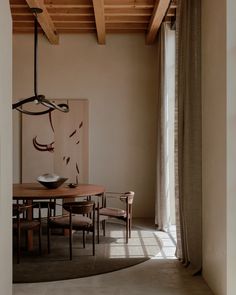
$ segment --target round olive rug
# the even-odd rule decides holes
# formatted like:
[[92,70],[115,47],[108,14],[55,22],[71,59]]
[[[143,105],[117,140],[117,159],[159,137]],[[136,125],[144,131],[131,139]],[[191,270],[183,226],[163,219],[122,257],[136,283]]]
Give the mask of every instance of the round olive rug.
[[40,257],[37,251],[37,234],[35,238],[35,251],[28,252],[22,248],[21,259],[20,264],[16,264],[16,257],[13,257],[13,283],[24,283],[43,282],[70,279],[78,278],[110,272],[131,266],[145,261],[159,253],[163,244],[153,231],[142,229],[138,227],[134,227],[132,231],[132,237],[129,241],[128,246],[125,242],[125,229],[123,224],[107,222],[106,237],[100,236],[100,244],[96,244],[96,249],[95,256],[92,256],[92,241],[91,234],[87,235],[86,248],[84,249],[82,245],[82,236],[80,232],[76,232],[73,236],[73,260],[69,261],[69,243],[68,238],[58,233],[53,234],[51,238],[51,253],[47,255],[46,235],[43,235],[43,243],[42,241],[43,253]]

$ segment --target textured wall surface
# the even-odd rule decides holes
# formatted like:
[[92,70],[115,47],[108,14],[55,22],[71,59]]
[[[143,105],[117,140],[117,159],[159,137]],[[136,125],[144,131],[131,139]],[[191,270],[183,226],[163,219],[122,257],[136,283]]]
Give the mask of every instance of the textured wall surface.
[[[226,121],[227,117],[226,110],[226,10],[226,1],[216,0],[218,1],[208,0],[202,2],[202,95],[203,117],[203,274],[205,279],[216,295],[226,295],[226,272],[227,268],[226,261],[226,197],[227,193],[226,164]],[[216,5],[217,9],[212,9],[212,5]]]
[[12,90],[12,31],[9,5],[9,1],[5,0],[1,1],[0,18],[0,95],[0,100],[1,104],[0,111],[0,231],[1,235],[0,244],[0,293],[6,295],[10,295],[12,291],[12,262],[11,258],[12,254],[12,234],[11,219],[12,211],[11,207],[12,201],[12,128],[12,112],[11,108]]

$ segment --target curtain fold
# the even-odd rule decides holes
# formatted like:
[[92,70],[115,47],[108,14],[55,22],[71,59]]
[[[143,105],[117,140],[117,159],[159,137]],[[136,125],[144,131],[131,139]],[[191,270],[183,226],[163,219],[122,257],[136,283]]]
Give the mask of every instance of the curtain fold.
[[201,14],[201,0],[178,0],[176,31],[176,56],[177,60],[176,75],[176,126],[175,130],[176,136],[175,152],[176,182],[176,204],[177,236],[177,255],[185,265],[191,265],[196,273],[201,270],[202,262],[202,168],[201,163],[202,159],[201,118],[201,70],[200,65],[201,49]]

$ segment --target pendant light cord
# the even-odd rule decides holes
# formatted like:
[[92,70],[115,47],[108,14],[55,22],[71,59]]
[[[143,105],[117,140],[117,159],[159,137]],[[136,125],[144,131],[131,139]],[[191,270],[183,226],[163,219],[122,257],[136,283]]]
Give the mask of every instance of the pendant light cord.
[[38,100],[37,83],[37,63],[38,47],[38,26],[37,13],[35,13],[34,26],[34,93],[37,100]]

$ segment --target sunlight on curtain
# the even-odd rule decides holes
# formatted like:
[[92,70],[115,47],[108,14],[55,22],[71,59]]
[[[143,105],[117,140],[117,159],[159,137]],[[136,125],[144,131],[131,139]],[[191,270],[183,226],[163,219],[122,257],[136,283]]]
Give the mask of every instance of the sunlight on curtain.
[[155,222],[159,230],[168,231],[171,224],[175,224],[175,197],[174,186],[175,188],[174,179],[174,114],[175,104],[175,31],[171,30],[169,24],[163,22],[158,38],[158,58],[159,62],[158,69],[158,131],[157,158],[157,187],[155,213]]

